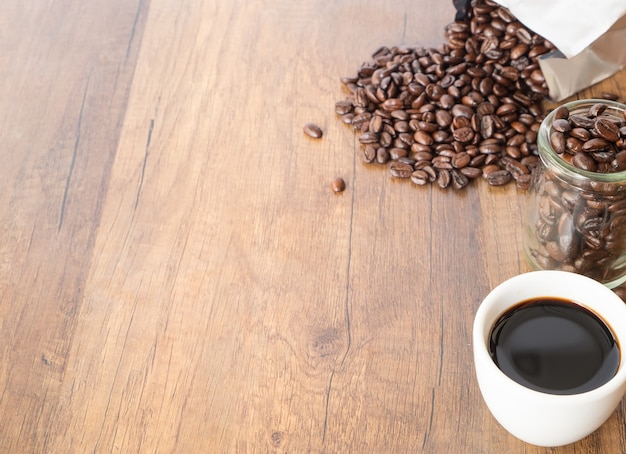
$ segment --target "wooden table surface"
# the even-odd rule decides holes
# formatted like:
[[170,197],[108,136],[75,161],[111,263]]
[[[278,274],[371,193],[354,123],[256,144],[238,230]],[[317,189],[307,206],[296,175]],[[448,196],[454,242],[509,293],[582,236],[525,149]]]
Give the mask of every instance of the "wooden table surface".
[[[613,453],[626,451],[626,409],[623,405],[598,432],[575,444],[552,450],[527,445],[508,434],[492,418],[480,396],[473,371],[471,328],[476,307],[493,286],[528,269],[519,248],[524,197],[513,185],[496,189],[479,180],[461,192],[394,180],[383,167],[362,164],[354,134],[334,112],[334,104],[345,96],[338,78],[353,74],[381,45],[436,46],[444,41],[443,27],[454,19],[453,2],[437,0],[229,0],[3,0],[0,4],[0,410],[0,452],[13,453],[457,453]],[[578,95],[587,98],[608,90],[626,98],[625,70]],[[306,138],[301,128],[308,121],[319,123],[325,134],[321,140]],[[328,184],[338,174],[348,182],[345,192],[333,195]]]

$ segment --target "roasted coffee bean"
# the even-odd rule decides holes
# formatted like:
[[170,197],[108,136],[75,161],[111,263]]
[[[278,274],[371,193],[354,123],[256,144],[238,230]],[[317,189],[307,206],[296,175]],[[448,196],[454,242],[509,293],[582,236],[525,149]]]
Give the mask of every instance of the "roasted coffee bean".
[[564,133],[569,131],[572,129],[570,124],[568,120],[565,118],[561,118],[559,119],[555,119],[552,124],[552,128],[556,131],[560,133]]
[[609,143],[605,139],[601,138],[593,138],[583,143],[582,147],[582,151],[591,152],[604,150],[608,147]]
[[469,165],[470,161],[471,161],[471,157],[468,153],[464,152],[462,152],[455,154],[455,155],[452,159],[452,164],[454,168],[462,169],[463,168]]
[[566,136],[561,132],[555,130],[550,133],[550,143],[552,147],[557,154],[561,154],[565,152],[566,148]]
[[575,128],[571,128],[569,132],[569,136],[573,137],[580,140],[584,142],[590,139],[591,135],[590,131],[587,129],[580,127],[573,127]]
[[335,177],[331,182],[331,190],[336,193],[342,192],[346,189],[346,185],[344,179],[340,177]]
[[474,131],[469,127],[462,127],[454,130],[453,135],[454,139],[459,142],[463,143],[467,143],[472,141],[474,137]]
[[598,118],[595,123],[595,129],[600,137],[604,139],[609,142],[617,142],[620,137],[620,131],[618,125],[606,118]]
[[429,178],[427,173],[423,170],[415,170],[410,176],[411,181],[415,184],[418,185],[422,186],[428,183],[429,183]]
[[353,105],[352,101],[348,100],[340,100],[342,101],[338,101],[335,105],[335,110],[337,114],[341,115],[345,115],[352,111],[354,106]]
[[576,127],[584,128],[587,129],[591,129],[594,125],[595,120],[589,116],[585,115],[576,114],[569,117],[569,121]]
[[515,178],[516,186],[519,189],[524,190],[528,190],[530,187],[532,180],[532,176],[529,172],[528,174],[523,174],[513,177]]
[[462,189],[468,185],[469,181],[468,177],[463,174],[459,171],[455,169],[454,169],[450,171],[452,187],[458,190]]
[[573,157],[572,164],[581,169],[586,171],[595,172],[597,168],[597,164],[595,160],[588,153],[582,152],[577,152]]
[[555,111],[554,116],[555,120],[562,119],[568,119],[570,114],[568,108],[564,106],[559,106]]
[[589,116],[594,117],[596,117],[603,113],[606,109],[606,104],[602,103],[596,103],[589,108]]
[[313,138],[317,139],[323,137],[323,133],[322,129],[316,124],[310,122],[305,124],[303,129],[305,134],[312,138]]
[[481,176],[482,175],[482,171],[480,168],[476,167],[466,166],[467,167],[463,167],[458,171],[470,179],[475,179]]
[[438,172],[436,182],[439,187],[443,189],[447,188],[450,184],[451,180],[451,176],[449,171],[444,169]]
[[377,149],[376,160],[376,162],[380,164],[384,164],[388,162],[390,158],[390,155],[388,150],[384,147],[381,147]]
[[606,92],[602,92],[601,95],[602,98],[607,100],[616,101],[619,99],[619,95],[618,95],[614,93]]
[[359,142],[362,144],[370,144],[377,143],[379,140],[379,136],[374,132],[365,132],[359,136]]
[[389,168],[391,175],[397,178],[405,179],[410,178],[414,170],[412,165],[404,163],[396,162],[392,162]]
[[366,163],[370,163],[374,161],[376,158],[376,148],[374,145],[370,144],[363,148],[363,159]]
[[498,170],[489,173],[486,178],[489,185],[496,186],[502,186],[508,184],[512,179],[511,173],[507,170]]

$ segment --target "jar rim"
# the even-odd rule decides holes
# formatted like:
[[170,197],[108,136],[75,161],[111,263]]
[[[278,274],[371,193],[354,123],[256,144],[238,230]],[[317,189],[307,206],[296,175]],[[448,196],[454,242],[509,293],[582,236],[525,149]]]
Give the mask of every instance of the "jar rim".
[[[570,175],[589,181],[611,183],[626,183],[626,170],[618,172],[604,173],[583,170],[568,163],[557,155],[550,142],[550,129],[558,106],[550,112],[544,119],[541,124],[537,139],[537,143],[540,157],[544,162],[544,164],[549,164]],[[571,101],[561,105],[568,108],[571,112],[586,106],[591,106],[598,103],[604,104],[610,109],[623,115],[626,110],[626,105],[615,101],[602,99],[590,98]]]

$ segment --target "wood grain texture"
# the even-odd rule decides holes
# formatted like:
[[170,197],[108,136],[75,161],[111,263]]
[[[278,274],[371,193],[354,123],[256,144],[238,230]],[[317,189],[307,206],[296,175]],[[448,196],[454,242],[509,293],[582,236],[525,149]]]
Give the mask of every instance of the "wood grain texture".
[[[373,453],[440,452],[575,453],[626,451],[624,406],[596,433],[571,446],[548,451],[521,443],[497,425],[482,402],[473,373],[470,333],[475,309],[489,290],[504,279],[528,270],[519,249],[524,198],[514,187],[492,188],[480,183],[458,192],[394,181],[384,168],[362,164],[354,135],[334,113],[334,103],[344,97],[338,77],[352,74],[381,45],[435,46],[443,42],[443,28],[454,16],[452,3],[435,0],[247,1],[110,0],[30,2],[4,0],[0,6],[0,150],[2,156],[0,207],[0,451],[15,453]],[[626,71],[578,95],[585,98],[608,90],[626,96]],[[319,141],[305,136],[301,127],[311,121],[321,125],[325,135]],[[334,195],[328,186],[336,175],[346,179],[346,191]]]

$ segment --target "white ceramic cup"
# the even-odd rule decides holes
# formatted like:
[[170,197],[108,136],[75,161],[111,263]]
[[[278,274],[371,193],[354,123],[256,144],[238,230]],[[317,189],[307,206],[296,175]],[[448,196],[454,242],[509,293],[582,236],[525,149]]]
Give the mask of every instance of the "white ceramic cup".
[[[584,276],[562,271],[534,271],[514,277],[504,282],[491,291],[481,304],[476,314],[473,327],[473,345],[475,366],[479,387],[485,402],[494,417],[508,432],[527,443],[547,447],[560,446],[578,441],[598,429],[613,413],[626,391],[626,304],[613,292],[598,282]],[[549,394],[529,389],[511,379],[496,366],[489,353],[489,335],[494,324],[504,312],[519,303],[538,297],[554,297],[575,301],[598,315],[612,331],[620,347],[620,364],[614,377],[602,386],[584,393],[568,395]]]

